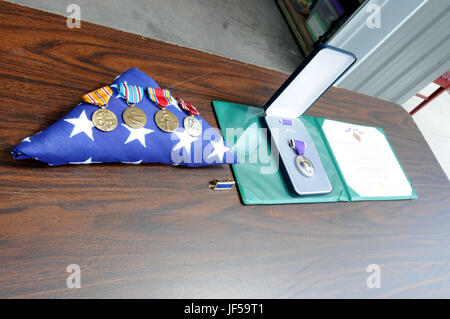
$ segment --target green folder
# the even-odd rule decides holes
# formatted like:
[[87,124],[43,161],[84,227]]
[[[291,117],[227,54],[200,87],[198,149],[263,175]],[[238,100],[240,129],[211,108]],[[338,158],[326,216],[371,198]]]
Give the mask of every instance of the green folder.
[[[312,117],[304,115],[300,117],[313,140],[332,187],[332,191],[327,194],[302,196],[294,195],[290,192],[283,175],[278,167],[277,162],[270,150],[270,138],[261,133],[264,127],[263,120],[265,113],[263,108],[218,101],[213,101],[213,107],[226,142],[240,159],[241,163],[232,165],[237,185],[243,201],[245,205],[269,204],[308,203],[351,201],[384,200],[416,199],[417,195],[411,184],[412,192],[410,196],[374,197],[363,197],[347,185],[322,128],[325,118]],[[252,147],[240,148],[239,143],[246,140],[245,134],[258,134],[257,143]],[[227,128],[242,128],[242,130],[234,130],[233,140],[229,140],[225,133]],[[254,154],[269,153],[263,158]],[[381,127],[377,129],[385,135]],[[267,172],[262,175],[262,171]]]

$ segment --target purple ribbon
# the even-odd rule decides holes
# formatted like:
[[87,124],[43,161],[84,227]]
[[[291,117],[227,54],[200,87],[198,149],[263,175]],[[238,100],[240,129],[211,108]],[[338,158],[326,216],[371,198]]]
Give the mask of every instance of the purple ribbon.
[[293,124],[292,120],[287,120],[284,119],[280,120],[280,123],[283,125],[289,125],[289,126],[293,125]]
[[295,140],[296,139],[291,139],[289,142],[289,144],[295,151],[299,156],[304,155],[304,153],[306,145],[303,141]]

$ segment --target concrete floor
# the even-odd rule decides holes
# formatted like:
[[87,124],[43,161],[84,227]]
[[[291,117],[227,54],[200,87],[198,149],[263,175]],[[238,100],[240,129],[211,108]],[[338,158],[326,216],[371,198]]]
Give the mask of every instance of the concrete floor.
[[67,6],[72,3],[79,4],[81,11],[81,20],[137,34],[175,44],[192,48],[268,68],[288,73],[292,72],[302,61],[303,57],[279,9],[274,0],[116,0],[102,1],[94,0],[8,0],[11,2],[42,10],[67,16]]

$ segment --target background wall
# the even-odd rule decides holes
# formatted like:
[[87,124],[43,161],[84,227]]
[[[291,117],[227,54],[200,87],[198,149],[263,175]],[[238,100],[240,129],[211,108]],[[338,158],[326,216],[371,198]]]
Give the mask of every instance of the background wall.
[[283,17],[274,0],[107,0],[7,0],[11,2],[67,16],[67,6],[72,3],[78,4],[81,9],[81,20],[90,22],[179,45],[196,49],[222,56],[288,73],[292,72],[302,61],[303,57]]
[[[402,104],[450,68],[450,1],[446,0],[370,0],[357,14],[329,43],[355,53],[360,61],[337,84],[342,87],[394,102]],[[370,13],[365,10],[371,4],[376,4],[380,6],[380,16],[381,28],[368,28],[366,20]]]

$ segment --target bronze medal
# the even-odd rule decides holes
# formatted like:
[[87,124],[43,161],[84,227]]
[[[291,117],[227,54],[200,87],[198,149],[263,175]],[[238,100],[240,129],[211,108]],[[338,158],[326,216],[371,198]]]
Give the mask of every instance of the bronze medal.
[[131,106],[124,110],[124,111],[122,115],[124,121],[129,127],[137,129],[142,127],[146,124],[147,120],[147,117],[144,111],[134,106]]
[[183,121],[183,125],[187,133],[192,136],[197,136],[201,135],[202,131],[202,125],[200,121],[196,118],[193,116],[187,116]]
[[118,123],[117,118],[114,113],[106,108],[111,97],[113,93],[112,89],[108,86],[106,86],[101,88],[83,95],[82,99],[84,102],[98,106],[100,109],[96,110],[92,115],[92,121],[95,127],[100,130],[105,132],[109,132],[115,129]]
[[93,113],[92,117],[92,121],[95,127],[102,131],[109,132],[113,130],[117,127],[117,122],[118,124],[117,118],[113,112],[105,108],[100,108]]
[[123,120],[125,124],[132,128],[137,129],[144,127],[147,122],[147,117],[145,113],[142,109],[137,108],[135,105],[142,101],[144,94],[143,88],[137,85],[132,85],[125,82],[118,84],[118,89],[119,91],[118,96],[124,99],[128,107],[123,111],[122,116]]
[[165,132],[174,132],[179,126],[178,118],[171,112],[165,109],[162,109],[156,113],[155,116],[155,121],[158,127]]

